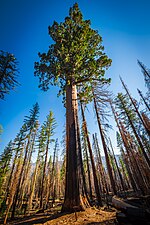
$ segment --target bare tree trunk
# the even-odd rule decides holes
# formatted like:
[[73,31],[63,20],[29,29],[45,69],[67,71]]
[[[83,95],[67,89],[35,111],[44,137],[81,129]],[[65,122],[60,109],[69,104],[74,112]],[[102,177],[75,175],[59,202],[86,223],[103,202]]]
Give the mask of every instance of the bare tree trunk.
[[133,164],[131,167],[131,160],[128,156],[128,160],[123,150],[123,149],[122,147],[123,160],[125,164],[129,177],[131,185],[135,193],[136,192],[138,191],[138,186],[136,182],[134,176],[133,178],[132,170]]
[[[115,120],[117,124],[117,126],[119,130],[123,143],[126,150],[128,150],[128,146],[126,144],[126,140],[124,135],[121,129],[118,119],[116,115],[116,113],[113,106],[111,102],[110,103],[111,107]],[[137,191],[137,187],[133,177],[129,166],[125,157],[125,155],[123,151],[123,148],[122,151],[124,155],[124,159],[127,171],[130,178],[130,180],[132,187],[134,191]]]
[[46,197],[46,210],[48,208],[50,195],[51,195],[51,189],[53,180],[52,169],[52,156],[50,156],[48,166],[48,171],[47,182]]
[[81,106],[81,110],[83,122],[83,126],[85,134],[87,141],[89,151],[91,162],[93,174],[94,181],[94,185],[97,198],[99,205],[102,206],[102,202],[99,188],[97,176],[96,171],[94,160],[93,153],[92,154],[92,149],[88,133],[87,126],[84,113],[83,106],[81,102],[80,101]]
[[110,141],[111,149],[113,154],[113,158],[114,158],[117,170],[121,183],[123,191],[125,191],[125,187],[124,183],[121,172],[120,171],[116,158],[114,152],[112,145],[111,140]]
[[148,103],[146,101],[142,93],[139,89],[137,89],[139,94],[144,102],[148,110],[150,111],[150,107]]
[[25,154],[21,170],[19,177],[19,181],[17,186],[15,195],[13,203],[12,212],[11,218],[13,219],[14,217],[16,206],[18,198],[20,187],[21,182],[22,178],[22,175],[25,167],[28,154],[30,141],[31,136],[31,132],[32,132],[31,130],[28,136],[28,139],[27,144],[25,150]]
[[3,201],[6,201],[9,193],[8,194],[11,184],[13,175],[15,167],[18,154],[19,149],[18,151],[19,147],[20,149],[20,144],[19,144],[17,149],[16,152],[13,162],[12,166],[11,171],[7,185],[6,191],[5,194],[5,200]]
[[147,155],[144,148],[139,136],[138,135],[138,134],[130,117],[130,115],[129,115],[123,102],[121,100],[122,105],[127,116],[130,124],[134,133],[135,136],[142,151],[143,155],[144,156],[147,163],[150,168],[150,160]]
[[97,106],[96,104],[96,100],[94,94],[93,92],[93,94],[94,106],[96,114],[98,124],[101,138],[103,147],[106,160],[107,167],[110,180],[113,192],[116,196],[117,192],[113,176],[112,171],[112,170],[109,159],[107,148],[104,136],[102,127],[100,119],[98,112]]
[[22,204],[25,193],[26,186],[28,185],[28,181],[27,179],[29,176],[29,172],[31,168],[31,159],[33,152],[34,144],[36,135],[36,131],[32,134],[33,138],[31,144],[30,142],[31,147],[29,149],[28,157],[24,171],[24,173],[21,181],[20,188],[21,186],[20,191],[20,197],[21,195],[20,200],[20,209],[22,206]]
[[51,183],[52,187],[51,185],[52,195],[52,200],[53,198],[52,203],[52,207],[54,203],[55,203],[56,191],[56,176],[55,171],[56,167],[55,169],[56,158],[56,154],[58,145],[58,139],[56,139],[54,150],[53,159],[52,168],[51,179]]
[[103,193],[104,195],[105,191],[105,186],[103,180],[104,176],[102,164],[102,160],[101,158],[100,151],[98,143],[96,134],[94,135],[93,133],[93,142],[96,153],[97,163],[99,165],[97,165],[99,172],[99,176],[100,174],[99,178],[99,182],[101,186],[101,190]]
[[131,101],[134,107],[137,114],[143,125],[149,136],[150,136],[150,128],[147,126],[146,126],[145,122],[140,114],[136,105],[129,92],[126,86],[121,78],[120,77],[123,86]]
[[41,189],[40,202],[40,209],[43,210],[44,210],[44,206],[43,202],[44,192],[45,188],[44,190],[45,184],[46,170],[47,163],[48,153],[49,145],[50,141],[50,137],[48,135],[47,143],[46,144],[46,148],[45,157],[43,170],[42,183]]
[[17,189],[19,182],[18,176],[20,176],[21,166],[21,160],[19,160],[16,170],[14,174],[13,182],[12,183],[10,189],[10,195],[8,199],[8,205],[6,211],[4,220],[4,224],[7,224],[7,220],[9,212],[13,203],[14,197],[15,199],[15,193]]
[[77,124],[76,122],[77,128],[76,127],[77,131],[78,149],[78,171],[79,175],[80,183],[79,187],[80,191],[84,197],[84,199],[86,198],[87,205],[89,205],[89,199],[87,189],[85,175],[84,167],[83,166],[82,151],[81,146],[80,131],[79,121],[78,114],[78,110],[76,114],[76,118]]
[[86,140],[84,135],[83,137],[83,141],[85,153],[86,161],[87,170],[88,182],[89,194],[90,200],[93,200],[92,193],[91,177],[90,168],[89,162],[89,158],[87,149],[87,145]]
[[39,162],[39,160],[37,157],[36,166],[34,171],[33,178],[31,184],[31,189],[29,199],[28,207],[28,211],[29,213],[32,208],[32,202],[34,195],[35,188],[37,175],[38,168],[39,164],[38,166]]

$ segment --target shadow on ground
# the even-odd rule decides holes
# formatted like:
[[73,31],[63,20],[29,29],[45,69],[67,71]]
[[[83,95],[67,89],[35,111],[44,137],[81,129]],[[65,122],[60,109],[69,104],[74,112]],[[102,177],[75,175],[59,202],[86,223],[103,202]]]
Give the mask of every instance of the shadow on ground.
[[44,212],[46,213],[42,213],[38,214],[39,213],[29,216],[28,216],[21,218],[17,218],[12,221],[9,221],[9,219],[7,225],[26,225],[41,224],[45,223],[54,219],[56,219],[64,215],[70,214],[68,213],[64,213],[56,212],[54,215],[54,212]]

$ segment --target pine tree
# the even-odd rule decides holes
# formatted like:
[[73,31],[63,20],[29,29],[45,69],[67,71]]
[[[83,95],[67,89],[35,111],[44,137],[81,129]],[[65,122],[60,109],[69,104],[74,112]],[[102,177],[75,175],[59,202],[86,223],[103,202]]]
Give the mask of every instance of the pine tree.
[[17,165],[17,162],[21,156],[24,143],[24,140],[26,136],[26,127],[27,126],[23,125],[20,130],[13,142],[13,147],[15,155],[14,156],[12,163],[11,170],[7,184],[7,187],[5,191],[5,197],[4,201],[6,201],[8,196],[10,192],[10,190],[12,183],[14,172]]
[[53,142],[52,136],[54,135],[54,131],[56,127],[56,122],[52,112],[51,110],[48,116],[47,115],[47,119],[44,123],[43,126],[45,138],[45,151],[44,164],[43,168],[42,185],[41,190],[40,203],[40,207],[43,211],[44,209],[43,199],[44,195],[45,185],[46,172],[48,157],[49,145],[52,140]]
[[24,122],[26,127],[27,136],[27,142],[25,146],[25,153],[22,165],[21,170],[19,177],[19,181],[15,192],[15,197],[13,202],[12,213],[11,217],[14,218],[15,211],[18,199],[19,193],[22,188],[21,183],[22,185],[22,179],[25,174],[25,171],[26,165],[28,162],[28,158],[30,151],[30,145],[32,140],[31,139],[32,133],[37,125],[37,121],[39,112],[39,107],[37,102],[34,106],[33,104],[33,109],[30,110],[30,114],[29,116],[25,116],[25,118]]
[[126,96],[121,93],[118,93],[116,100],[116,106],[120,111],[119,115],[127,127],[131,127],[131,131],[132,130],[139,145],[145,159],[149,167],[150,167],[150,161],[148,157],[143,144],[140,137],[137,132],[136,121],[138,121],[135,113],[131,105],[129,107],[128,98]]
[[[13,154],[14,149],[13,147],[13,143],[11,140],[5,148],[4,151],[0,156],[0,206],[4,198],[6,189],[7,181],[8,174],[10,170],[10,165]],[[0,207],[1,209],[1,205]]]
[[129,92],[128,88],[127,87],[123,81],[121,77],[120,77],[122,84],[128,96],[131,101],[133,106],[134,106],[135,111],[141,122],[148,134],[150,137],[150,129],[147,125],[146,127],[146,124],[141,115],[139,111],[136,103],[135,100],[134,100]]
[[7,53],[9,52],[5,52],[1,50],[0,51],[0,99],[4,99],[5,94],[9,94],[10,90],[15,89],[15,87],[19,84],[17,80],[18,74],[18,63],[16,59],[13,54]]
[[33,199],[35,195],[35,186],[38,190],[37,180],[37,176],[40,174],[38,174],[40,165],[41,160],[42,161],[45,150],[45,139],[46,141],[44,126],[42,126],[39,132],[37,140],[38,144],[37,146],[38,150],[38,153],[36,161],[35,169],[33,173],[33,177],[31,182],[31,186],[29,196],[28,202],[29,201],[28,207],[28,211],[29,213],[32,208],[32,205]]

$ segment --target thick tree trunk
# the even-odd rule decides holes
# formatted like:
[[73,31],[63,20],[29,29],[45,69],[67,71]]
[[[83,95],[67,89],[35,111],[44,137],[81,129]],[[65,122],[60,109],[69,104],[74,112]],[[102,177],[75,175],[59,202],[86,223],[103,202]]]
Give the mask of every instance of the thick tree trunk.
[[77,104],[77,94],[76,85],[72,84],[67,86],[66,87],[66,173],[65,196],[64,203],[62,209],[62,211],[69,211],[74,212],[76,209],[76,211],[83,210],[83,207],[80,199],[79,184],[78,170],[77,163],[77,148],[76,121],[76,114],[78,109]]

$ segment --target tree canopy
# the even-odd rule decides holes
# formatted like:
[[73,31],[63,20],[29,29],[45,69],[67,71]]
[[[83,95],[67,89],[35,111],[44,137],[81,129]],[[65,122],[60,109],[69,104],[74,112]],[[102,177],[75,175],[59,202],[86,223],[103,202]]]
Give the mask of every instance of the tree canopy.
[[35,63],[35,76],[38,76],[40,82],[39,87],[45,91],[49,89],[49,85],[58,85],[60,88],[60,93],[58,94],[64,93],[66,85],[68,85],[71,83],[78,84],[82,83],[82,87],[81,92],[85,94],[89,93],[91,90],[91,83],[94,79],[99,80],[103,78],[105,71],[104,69],[108,68],[111,63],[111,59],[109,59],[105,53],[103,53],[104,48],[102,45],[102,38],[97,31],[90,28],[91,23],[90,20],[83,20],[83,16],[79,8],[77,3],[72,6],[69,12],[69,16],[65,18],[65,21],[58,24],[55,20],[52,26],[49,26],[49,35],[53,38],[54,43],[50,45],[47,53],[39,53],[40,61]]

